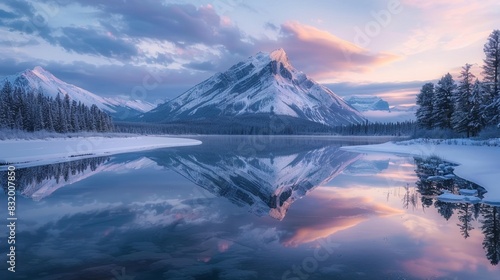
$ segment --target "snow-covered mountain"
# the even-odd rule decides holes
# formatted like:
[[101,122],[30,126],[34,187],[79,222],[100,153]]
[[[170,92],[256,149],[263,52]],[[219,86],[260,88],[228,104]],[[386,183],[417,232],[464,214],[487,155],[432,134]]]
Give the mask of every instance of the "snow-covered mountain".
[[361,112],[373,110],[382,111],[388,111],[390,110],[389,103],[381,98],[376,96],[365,96],[359,95],[361,96],[353,95],[355,96],[350,96],[344,99],[346,102],[356,109]]
[[369,121],[374,122],[397,122],[410,121],[415,120],[415,116],[416,106],[406,105],[408,106],[403,105],[391,106],[388,102],[377,96],[363,95],[354,95],[343,98],[345,101],[353,107],[360,111],[363,116]]
[[360,113],[323,85],[319,84],[301,72],[292,67],[284,50],[278,49],[269,54],[261,52],[250,58],[233,66],[223,73],[218,73],[175,98],[142,115],[137,119],[142,121],[165,122],[208,120],[228,117],[233,118],[246,117],[256,115],[281,115],[331,126],[363,122],[364,118]]
[[94,105],[110,114],[114,118],[122,119],[143,113],[151,110],[157,106],[153,104],[145,101],[128,99],[124,97],[102,97],[74,85],[66,83],[56,77],[48,71],[37,65],[33,70],[29,69],[17,74],[6,77],[0,80],[2,86],[7,80],[15,87],[19,87],[23,88],[27,91],[41,89],[44,94],[55,98],[59,92],[61,96],[68,95],[71,99],[89,106]]

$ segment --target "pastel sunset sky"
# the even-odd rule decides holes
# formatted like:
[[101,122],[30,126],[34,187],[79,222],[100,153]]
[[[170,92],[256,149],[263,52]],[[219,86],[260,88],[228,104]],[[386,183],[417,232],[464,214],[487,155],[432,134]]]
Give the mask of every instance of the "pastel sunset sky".
[[500,6],[497,0],[446,0],[424,1],[415,0],[303,1],[246,1],[240,0],[192,1],[116,0],[105,1],[89,0],[51,0],[33,1],[10,0],[0,3],[0,76],[9,75],[40,65],[61,79],[104,96],[130,95],[138,85],[146,85],[147,93],[143,97],[150,101],[174,97],[203,80],[260,51],[269,52],[278,48],[284,48],[292,64],[319,82],[326,84],[341,96],[356,94],[377,94],[395,105],[412,104],[419,89],[424,82],[436,80],[448,72],[457,77],[460,67],[467,63],[476,64],[474,71],[479,76],[483,56],[483,46],[492,30],[500,28]]

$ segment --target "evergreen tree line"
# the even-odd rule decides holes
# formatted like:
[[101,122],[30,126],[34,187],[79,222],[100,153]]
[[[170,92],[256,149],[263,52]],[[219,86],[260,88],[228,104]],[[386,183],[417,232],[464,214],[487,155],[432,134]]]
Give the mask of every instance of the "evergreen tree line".
[[[90,171],[95,171],[100,166],[108,162],[110,157],[96,157],[94,158],[89,158],[67,162],[45,165],[26,168],[16,169],[16,181],[18,186],[17,190],[24,196],[30,197],[44,186],[44,182],[52,180],[55,180],[55,183],[64,182],[68,182],[71,176],[76,176],[82,174],[90,169]],[[0,171],[0,178],[7,178],[7,171]],[[7,187],[5,183],[3,187],[6,194],[7,192]]]
[[401,136],[414,135],[417,127],[415,121],[404,121],[402,122],[388,122],[390,123],[372,122],[374,123],[367,122],[360,124],[355,124],[344,126],[338,126],[333,128],[332,131],[333,133],[343,135],[382,135]]
[[403,121],[405,122],[382,123],[378,122],[372,123],[366,122],[362,124],[355,124],[332,127],[319,124],[311,125],[308,123],[303,123],[295,124],[291,122],[287,124],[279,123],[274,126],[261,122],[261,126],[256,122],[253,124],[243,123],[239,124],[219,122],[211,123],[174,123],[160,124],[125,122],[115,122],[115,131],[125,133],[152,134],[216,134],[239,135],[297,135],[320,134],[353,135],[380,135],[403,136],[414,135],[417,127],[415,121]]
[[0,93],[0,128],[23,130],[31,132],[43,130],[60,133],[86,131],[103,132],[113,131],[113,124],[110,116],[101,110],[94,104],[89,107],[74,100],[72,102],[67,94],[62,99],[59,93],[55,99],[51,97],[45,96],[39,89],[36,93],[33,91],[26,91],[22,88],[18,87],[13,87],[9,81],[6,81]]
[[166,123],[145,123],[123,122],[115,122],[116,132],[151,134],[221,134],[230,135],[289,135],[320,134],[331,133],[331,127],[321,124],[293,117],[280,115],[254,114],[243,115],[245,116],[231,117],[223,117],[207,120],[189,120]]
[[420,128],[427,129],[435,129],[452,130],[459,133],[465,133],[467,137],[473,136],[477,136],[482,129],[488,126],[500,125],[500,48],[500,30],[494,30],[490,35],[484,47],[485,57],[482,69],[483,81],[480,81],[471,71],[472,64],[467,64],[463,66],[457,83],[453,78],[452,75],[448,73],[439,80],[435,86],[433,83],[427,83],[423,85],[419,94],[416,102],[419,107],[416,112],[417,123]]

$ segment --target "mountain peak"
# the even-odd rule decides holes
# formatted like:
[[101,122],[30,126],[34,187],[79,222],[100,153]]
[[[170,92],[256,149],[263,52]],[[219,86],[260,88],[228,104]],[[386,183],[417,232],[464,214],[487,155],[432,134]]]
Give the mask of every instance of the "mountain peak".
[[40,66],[36,66],[32,69],[34,70],[28,70],[35,74],[40,75],[47,77],[53,77],[53,74],[46,70]]
[[30,73],[45,81],[47,83],[65,83],[57,78],[51,73],[40,66],[36,66],[32,69],[34,70],[26,70],[25,73]]
[[283,48],[279,48],[279,49],[272,51],[269,55],[269,56],[273,61],[284,62],[288,63],[288,58],[286,53]]
[[261,67],[265,67],[269,62],[275,62],[278,66],[281,62],[282,65],[287,67],[291,67],[288,57],[286,53],[283,48],[279,48],[269,53],[267,52],[258,52],[255,56],[251,56],[249,59],[252,63],[255,66],[259,68]]
[[47,72],[45,69],[40,66],[35,66],[33,69],[34,72]]

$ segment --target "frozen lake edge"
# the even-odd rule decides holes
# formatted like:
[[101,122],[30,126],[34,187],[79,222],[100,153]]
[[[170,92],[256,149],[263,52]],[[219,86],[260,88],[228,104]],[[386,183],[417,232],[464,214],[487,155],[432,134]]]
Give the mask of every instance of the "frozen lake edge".
[[85,158],[100,156],[105,156],[123,153],[161,148],[185,146],[200,145],[202,142],[198,140],[183,138],[160,136],[136,136],[132,137],[88,137],[66,138],[57,138],[30,140],[6,140],[0,141],[0,149],[2,152],[0,156],[0,170],[6,169],[8,164],[17,167],[27,167],[69,161]]
[[500,188],[497,183],[500,182],[500,147],[490,146],[461,145],[445,144],[440,144],[429,141],[421,141],[411,140],[398,143],[388,142],[382,144],[351,146],[345,146],[340,149],[362,153],[375,153],[379,152],[384,153],[402,154],[423,157],[437,156],[446,161],[458,164],[454,172],[458,176],[462,178],[475,183],[483,187],[488,191],[485,195],[482,203],[494,205],[500,205]]

